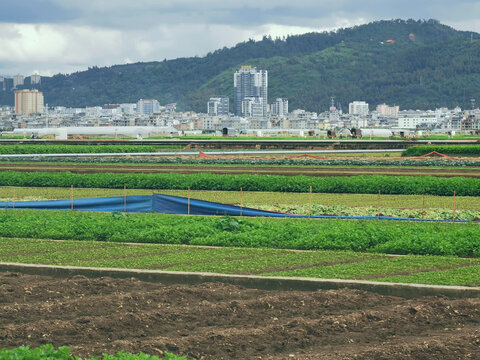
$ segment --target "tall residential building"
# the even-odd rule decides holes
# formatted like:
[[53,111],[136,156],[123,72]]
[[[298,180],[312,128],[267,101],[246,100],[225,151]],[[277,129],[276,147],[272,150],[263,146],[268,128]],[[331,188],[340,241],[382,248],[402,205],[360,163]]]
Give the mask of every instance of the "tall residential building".
[[265,70],[258,70],[249,66],[242,66],[241,69],[237,70],[234,75],[234,114],[240,116],[247,116],[242,110],[242,102],[247,98],[255,97],[258,98],[262,98],[262,116],[265,117],[267,113],[268,89],[268,72]]
[[24,84],[24,76],[19,74],[14,76],[13,77],[13,87],[16,88],[18,87],[16,86],[23,86]]
[[227,97],[223,97],[220,96],[216,97],[211,97],[207,104],[207,111],[208,115],[213,116],[224,115],[228,115],[229,113],[229,98]]
[[384,104],[377,105],[376,110],[379,114],[384,116],[391,117],[397,117],[398,115],[399,110],[399,106],[388,106],[388,105],[384,103]]
[[40,84],[41,82],[41,76],[37,74],[35,74],[30,76],[30,84],[33,85]]
[[265,105],[262,97],[246,97],[242,102],[242,115],[246,117],[255,118],[264,118],[265,116]]
[[158,113],[160,110],[160,106],[158,101],[154,99],[140,99],[137,103],[137,112],[141,114],[148,115],[155,113]]
[[30,115],[28,114],[43,113],[44,111],[44,100],[43,93],[36,90],[21,90],[19,91],[15,91],[15,113],[19,114]]
[[280,116],[286,116],[288,113],[288,99],[277,98],[275,102],[271,104],[271,112],[273,115]]
[[349,114],[354,115],[366,116],[369,112],[369,104],[363,101],[355,101],[349,104]]

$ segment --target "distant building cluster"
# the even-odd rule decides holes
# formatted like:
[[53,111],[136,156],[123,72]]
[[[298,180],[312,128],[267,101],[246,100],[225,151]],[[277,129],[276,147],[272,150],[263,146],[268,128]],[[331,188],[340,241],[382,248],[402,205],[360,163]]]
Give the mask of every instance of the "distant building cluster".
[[162,105],[157,99],[140,99],[135,103],[107,104],[82,108],[51,107],[45,106],[42,92],[35,89],[24,89],[41,83],[40,75],[32,75],[27,78],[17,75],[11,78],[0,77],[0,91],[11,91],[15,99],[15,106],[0,107],[0,130],[35,131],[31,129],[56,129],[69,127],[83,129],[97,127],[109,128],[111,133],[118,134],[131,128],[130,132],[136,132],[135,128],[146,127],[155,129],[163,133],[212,133],[217,134],[248,133],[255,132],[259,134],[275,133],[318,134],[336,134],[342,136],[350,136],[354,133],[366,136],[390,136],[394,134],[406,135],[423,131],[448,133],[463,132],[471,132],[480,133],[480,110],[476,107],[473,98],[470,110],[440,108],[433,110],[401,110],[397,105],[378,104],[372,111],[368,102],[355,100],[349,103],[347,114],[343,112],[340,104],[335,103],[335,98],[331,96],[331,105],[328,110],[318,113],[300,109],[290,111],[288,98],[276,98],[272,103],[268,104],[268,72],[251,66],[243,66],[233,74],[233,110],[230,106],[230,98],[224,95],[211,96],[207,102],[205,114],[190,111],[177,112],[175,103]]

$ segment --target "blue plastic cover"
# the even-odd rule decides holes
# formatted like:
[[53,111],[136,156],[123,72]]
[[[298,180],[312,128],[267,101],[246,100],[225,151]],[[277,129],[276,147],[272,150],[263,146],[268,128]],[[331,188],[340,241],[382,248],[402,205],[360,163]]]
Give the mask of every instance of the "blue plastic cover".
[[[73,210],[108,212],[123,212],[125,208],[125,198],[122,196],[118,197],[73,199]],[[0,202],[0,208],[32,209],[45,210],[71,210],[72,206],[72,200],[30,201],[11,202]],[[152,195],[146,195],[142,196],[126,196],[126,208],[127,212],[141,212],[143,213],[152,211]]]

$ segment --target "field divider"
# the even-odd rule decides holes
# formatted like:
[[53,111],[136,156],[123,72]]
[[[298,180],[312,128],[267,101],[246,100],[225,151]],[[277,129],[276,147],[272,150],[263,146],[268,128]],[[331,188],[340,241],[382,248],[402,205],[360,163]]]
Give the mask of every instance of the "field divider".
[[444,296],[450,298],[480,298],[480,287],[448,286],[379,282],[355,280],[327,279],[288,277],[275,277],[240,275],[230,275],[200,272],[198,273],[175,271],[141,270],[132,270],[113,268],[81,267],[27,264],[0,262],[0,271],[7,272],[17,272],[25,274],[63,278],[80,275],[92,278],[106,277],[119,278],[136,278],[142,281],[159,282],[168,285],[177,284],[192,285],[210,282],[218,282],[258,289],[269,290],[295,290],[302,291],[333,290],[345,288],[372,292],[387,296],[395,296],[409,299],[427,296]]

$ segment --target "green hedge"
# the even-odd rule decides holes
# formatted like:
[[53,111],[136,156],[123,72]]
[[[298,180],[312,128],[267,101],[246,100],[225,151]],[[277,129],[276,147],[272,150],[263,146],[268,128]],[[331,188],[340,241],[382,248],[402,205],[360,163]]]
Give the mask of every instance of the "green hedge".
[[178,174],[174,173],[160,174],[144,174],[140,173],[128,174],[97,173],[93,174],[76,174],[68,172],[21,172],[5,171],[0,173],[0,186],[68,187],[95,188],[121,188],[125,186],[130,189],[185,189],[189,187],[193,190],[213,190],[238,191],[241,187],[245,191],[302,192],[308,192],[311,185],[314,193],[351,193],[376,194],[380,191],[384,194],[424,194],[442,196],[452,196],[455,191],[458,196],[480,196],[480,179],[458,177],[444,178],[429,176],[422,176],[416,177],[404,176],[365,175],[346,177],[320,177],[265,175],[250,175],[246,174],[236,175],[202,174]]
[[442,154],[451,155],[461,155],[480,156],[480,145],[424,145],[419,146],[414,146],[408,148],[402,152],[402,156],[419,156],[427,154],[431,152],[435,151]]
[[[62,360],[82,360],[80,357],[71,354],[71,352],[69,348],[65,346],[60,347],[56,349],[50,344],[35,348],[31,348],[27,346],[23,346],[13,349],[7,350],[9,349],[4,348],[0,350],[0,359],[11,360],[51,360],[55,359]],[[166,356],[161,358],[157,356],[153,356],[142,353],[138,354],[132,354],[124,352],[120,352],[116,355],[103,354],[102,359],[105,360],[186,360],[186,357],[180,357],[167,353]],[[84,360],[99,360],[98,356],[97,357],[84,358]]]
[[298,219],[244,218],[197,216],[192,217],[158,214],[144,214],[102,213],[71,211],[8,210],[0,212],[0,236],[14,238],[60,239],[71,240],[98,240],[102,241],[222,246],[297,249],[368,251],[381,253],[432,255],[480,256],[480,223],[440,223],[376,220]]
[[155,152],[160,149],[171,148],[184,148],[180,145],[103,145],[47,145],[49,144],[37,145],[23,144],[21,145],[4,145],[0,146],[0,154],[60,154],[83,153],[125,153],[148,152]]

